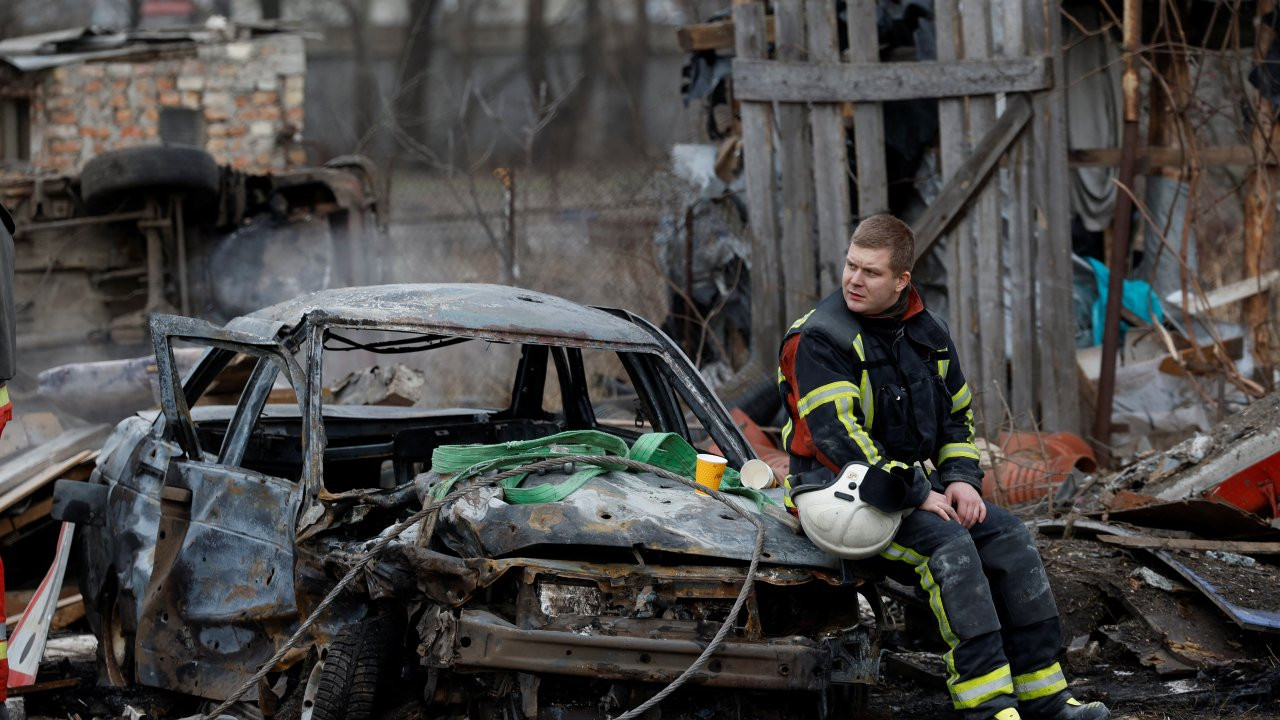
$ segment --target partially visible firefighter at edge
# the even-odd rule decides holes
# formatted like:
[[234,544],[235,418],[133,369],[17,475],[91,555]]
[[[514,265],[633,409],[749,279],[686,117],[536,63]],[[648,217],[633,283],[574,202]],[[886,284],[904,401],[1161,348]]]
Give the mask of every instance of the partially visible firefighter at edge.
[[982,498],[970,391],[959,366],[955,345],[943,320],[926,308],[911,280],[915,238],[907,225],[891,215],[875,215],[858,224],[845,257],[841,287],[792,324],[782,343],[778,381],[790,417],[782,436],[791,458],[786,500],[812,540],[831,554],[861,563],[865,569],[924,589],[947,651],[943,654],[952,703],[961,717],[1006,720],[1107,720],[1111,712],[1100,702],[1081,703],[1073,698],[1057,658],[1061,631],[1059,616],[1038,551],[1023,522]]
[[[12,406],[9,398],[7,384],[16,372],[16,339],[15,310],[13,298],[14,268],[15,251],[12,236],[15,230],[13,220],[4,206],[0,203],[0,436],[2,436],[4,427],[12,416]],[[8,714],[5,705],[8,681],[7,634],[5,627],[0,626],[0,720],[8,720]],[[3,588],[3,563],[0,559],[0,615],[4,615]]]
[[12,418],[12,408],[7,387],[8,383],[16,373],[16,324],[13,294],[15,254],[13,236],[15,225],[8,211],[0,204],[0,435],[2,435],[5,424]]

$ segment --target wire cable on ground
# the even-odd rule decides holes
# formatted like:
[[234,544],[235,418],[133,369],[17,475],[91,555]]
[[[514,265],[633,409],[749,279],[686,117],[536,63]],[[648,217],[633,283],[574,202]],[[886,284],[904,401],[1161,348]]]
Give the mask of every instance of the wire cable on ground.
[[447,503],[516,475],[564,467],[568,464],[581,463],[594,465],[625,466],[633,470],[648,472],[706,493],[729,507],[754,525],[756,533],[752,556],[743,585],[728,615],[711,641],[695,661],[667,686],[645,702],[612,720],[631,720],[641,715],[674,692],[690,678],[700,672],[723,643],[750,594],[763,549],[765,528],[758,515],[743,508],[726,495],[675,473],[646,463],[614,456],[595,456],[579,455],[554,458],[521,466],[481,480],[467,488],[430,503],[384,533],[369,551],[354,564],[288,639],[259,669],[218,706],[203,716],[203,720],[213,720],[227,710],[262,679],[301,639],[344,589],[396,538],[437,511]]

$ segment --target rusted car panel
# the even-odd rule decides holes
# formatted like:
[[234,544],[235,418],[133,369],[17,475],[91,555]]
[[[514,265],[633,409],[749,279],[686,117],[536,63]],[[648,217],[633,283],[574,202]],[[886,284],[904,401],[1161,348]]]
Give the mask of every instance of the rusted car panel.
[[[377,282],[381,271],[378,262],[385,237],[380,186],[371,166],[356,159],[343,165],[250,175],[225,166],[216,167],[215,182],[199,192],[199,201],[159,182],[142,182],[119,202],[105,206],[88,201],[82,176],[0,173],[0,199],[13,213],[17,226],[15,237],[15,293],[28,301],[18,318],[20,343],[28,352],[28,369],[60,362],[60,350],[74,346],[81,360],[98,360],[137,355],[146,348],[146,315],[155,312],[198,314],[222,322],[283,299],[331,286]],[[128,151],[154,150],[159,166],[169,146],[142,146]],[[66,245],[67,233],[74,233],[76,242]]]
[[[675,433],[692,442],[686,411],[737,466],[752,455],[733,422],[680,351],[650,325],[624,312],[586,308],[551,296],[498,286],[404,285],[327,291],[268,308],[219,327],[191,318],[158,315],[152,322],[163,408],[156,415],[125,420],[110,438],[91,481],[108,486],[105,524],[82,532],[82,588],[104,642],[125,651],[107,653],[108,677],[212,699],[224,699],[257,670],[389,528],[425,506],[440,477],[405,470],[428,465],[433,449],[444,444],[495,443],[587,428],[634,441],[643,431],[595,423],[578,352],[592,349],[614,354],[636,391],[649,431]],[[670,683],[696,658],[731,612],[753,554],[754,528],[721,502],[651,473],[606,472],[558,502],[510,505],[496,486],[452,494],[436,517],[397,536],[357,577],[280,667],[285,677],[272,687],[293,698],[334,671],[321,660],[306,673],[301,661],[313,645],[337,653],[350,633],[379,618],[395,618],[381,654],[401,660],[396,696],[483,715],[482,705],[517,683],[525,712],[563,700],[554,678],[579,678],[569,693],[614,693],[611,683]],[[878,664],[875,630],[859,617],[859,583],[784,522],[762,513],[766,539],[754,588],[724,646],[693,682],[700,687],[817,692],[874,681]],[[349,346],[368,352],[432,351],[472,340],[521,350],[509,407],[334,406],[323,392],[325,353]],[[203,398],[234,360],[245,367],[236,405],[206,405]],[[177,340],[209,348],[184,379],[171,358]],[[563,405],[553,413],[542,410],[543,379],[556,376]],[[399,333],[403,340],[352,341],[353,329]],[[525,484],[564,481],[560,471],[530,477]],[[282,386],[293,390],[284,405],[267,403]]]
[[237,472],[206,463],[175,461],[162,489],[157,539],[182,538],[181,542],[158,542],[151,582],[139,616],[136,671],[140,682],[201,697],[228,696],[275,648],[275,639],[297,619],[293,572],[293,521],[298,505],[298,489],[286,481],[250,472]]

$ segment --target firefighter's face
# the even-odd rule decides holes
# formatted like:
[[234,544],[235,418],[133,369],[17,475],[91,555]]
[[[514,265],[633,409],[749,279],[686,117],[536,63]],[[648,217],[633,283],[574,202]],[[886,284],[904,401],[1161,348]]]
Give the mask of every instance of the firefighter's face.
[[856,313],[866,315],[880,315],[898,300],[899,295],[907,286],[911,276],[911,272],[894,273],[890,265],[891,248],[866,248],[850,244],[842,276],[842,288],[847,308]]

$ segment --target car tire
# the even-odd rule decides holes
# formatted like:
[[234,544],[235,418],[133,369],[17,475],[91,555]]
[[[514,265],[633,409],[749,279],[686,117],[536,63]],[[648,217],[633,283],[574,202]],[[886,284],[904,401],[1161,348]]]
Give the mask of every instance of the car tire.
[[325,654],[317,685],[312,720],[365,720],[375,717],[383,692],[391,687],[388,682],[397,673],[399,623],[385,615],[364,620],[342,629],[330,644]]
[[191,213],[209,209],[217,199],[221,182],[220,170],[212,156],[199,148],[174,145],[157,145],[126,148],[107,152],[93,158],[86,163],[80,175],[80,194],[87,208],[94,213],[113,211],[126,205],[136,206],[136,193],[148,191],[169,193],[180,192],[185,195],[184,208]]

